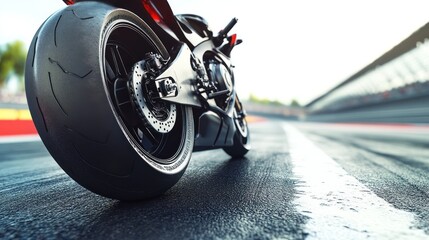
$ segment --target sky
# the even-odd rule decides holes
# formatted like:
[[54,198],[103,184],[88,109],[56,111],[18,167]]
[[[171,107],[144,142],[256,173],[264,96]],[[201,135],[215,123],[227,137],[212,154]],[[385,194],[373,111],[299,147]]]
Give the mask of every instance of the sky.
[[[289,103],[293,98],[302,104],[307,103],[335,86],[355,73],[390,49],[429,21],[429,1],[421,0],[348,0],[306,0],[294,1],[266,0],[262,1],[248,0],[169,0],[175,13],[191,13],[203,16],[209,23],[213,31],[217,32],[235,16],[240,20],[233,30],[244,41],[232,52],[232,59],[235,66],[235,76],[238,93],[243,99],[252,94],[258,97]],[[49,15],[65,6],[61,0],[40,0],[36,1],[25,0],[21,1],[9,1],[0,8],[0,44],[19,39],[29,45],[33,35]]]

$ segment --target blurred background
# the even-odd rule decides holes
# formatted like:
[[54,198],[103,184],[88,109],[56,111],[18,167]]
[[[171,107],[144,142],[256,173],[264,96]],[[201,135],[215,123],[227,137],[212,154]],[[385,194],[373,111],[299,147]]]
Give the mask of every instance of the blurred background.
[[[425,40],[428,30],[423,28],[429,19],[428,9],[429,2],[421,0],[395,1],[380,0],[376,1],[365,0],[353,1],[327,0],[282,1],[272,0],[259,1],[229,0],[210,1],[206,0],[169,0],[175,13],[191,13],[203,16],[210,23],[212,31],[217,32],[227,24],[231,18],[237,17],[239,22],[233,31],[245,42],[234,50],[232,55],[236,69],[237,88],[242,99],[247,100],[250,111],[262,111],[290,116],[296,118],[329,121],[328,113],[347,113],[342,120],[354,121],[349,112],[352,109],[369,110],[377,104],[396,101],[396,106],[380,106],[374,110],[399,107],[398,102],[428,94],[429,64],[428,60],[429,51]],[[32,38],[38,28],[49,15],[66,6],[61,0],[40,0],[36,1],[9,1],[0,8],[0,102],[25,104],[24,69],[26,54]],[[417,36],[400,45],[405,40],[417,32]],[[399,44],[398,50],[391,52]],[[418,121],[427,121],[426,117]]]

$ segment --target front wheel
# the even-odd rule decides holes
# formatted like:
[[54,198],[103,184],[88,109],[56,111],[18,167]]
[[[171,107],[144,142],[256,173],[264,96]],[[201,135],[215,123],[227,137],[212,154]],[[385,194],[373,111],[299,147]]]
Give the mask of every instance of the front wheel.
[[236,98],[233,113],[234,123],[236,130],[233,141],[234,141],[233,146],[225,147],[224,150],[227,154],[234,158],[240,158],[244,156],[250,149],[250,135],[245,113],[244,109],[237,96]]
[[166,191],[176,183],[184,172],[192,153],[194,138],[194,126],[191,108],[176,104],[168,103],[152,98],[145,87],[134,89],[135,84],[130,77],[133,65],[144,58],[146,54],[158,54],[168,60],[168,53],[162,43],[148,25],[133,13],[97,2],[79,2],[54,14],[40,28],[30,47],[26,68],[26,91],[30,110],[37,129],[45,145],[58,164],[77,182],[91,191],[107,197],[125,200],[133,200],[154,197]]

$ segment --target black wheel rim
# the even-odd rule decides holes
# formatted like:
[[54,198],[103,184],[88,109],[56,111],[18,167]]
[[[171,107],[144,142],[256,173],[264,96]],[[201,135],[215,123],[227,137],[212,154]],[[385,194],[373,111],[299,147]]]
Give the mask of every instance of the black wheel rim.
[[132,100],[129,89],[130,73],[134,64],[144,58],[145,54],[149,52],[159,53],[159,49],[155,45],[143,31],[132,23],[124,20],[113,25],[107,33],[106,38],[107,40],[104,47],[104,61],[105,85],[119,123],[127,136],[139,149],[141,152],[152,160],[162,164],[171,164],[176,159],[183,147],[184,142],[185,116],[183,106],[177,106],[177,119],[175,125],[171,131],[167,133],[160,133],[146,124],[142,118]]
[[247,138],[248,134],[248,127],[246,119],[238,113],[236,112],[238,111],[234,110],[234,114],[235,124],[237,128],[240,133],[240,134],[243,138]]
[[247,144],[248,140],[248,134],[249,134],[248,130],[248,126],[247,121],[244,114],[241,109],[242,109],[238,100],[238,98],[237,97],[234,108],[234,113],[233,113],[235,125],[237,129],[238,133],[241,137],[241,140],[244,145]]

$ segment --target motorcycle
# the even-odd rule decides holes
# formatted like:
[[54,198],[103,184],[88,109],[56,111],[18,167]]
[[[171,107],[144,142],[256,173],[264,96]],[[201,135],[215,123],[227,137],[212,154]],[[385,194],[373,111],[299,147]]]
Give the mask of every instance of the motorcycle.
[[106,197],[122,200],[135,200],[151,198],[160,195],[177,183],[188,165],[192,152],[221,148],[233,158],[243,157],[250,149],[249,131],[244,108],[236,93],[231,53],[234,47],[242,42],[235,34],[227,35],[237,22],[235,18],[216,35],[210,29],[206,20],[200,16],[189,14],[175,15],[166,0],[113,0],[93,1],[63,0],[68,6],[50,16],[36,32],[28,52],[25,75],[27,100],[34,123],[43,142],[54,159],[67,174],[78,183],[93,192]]

